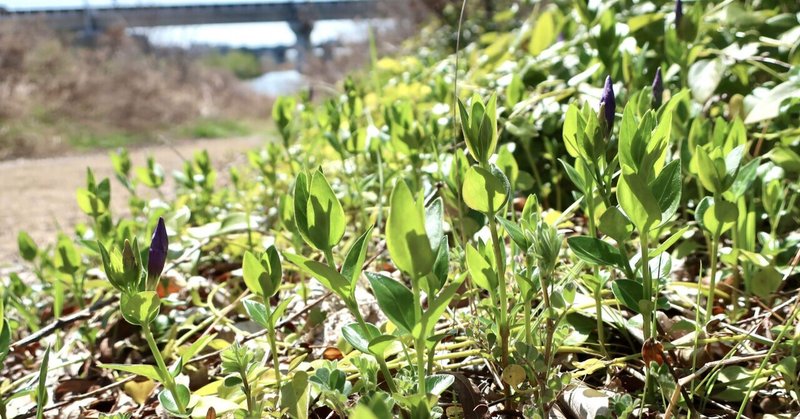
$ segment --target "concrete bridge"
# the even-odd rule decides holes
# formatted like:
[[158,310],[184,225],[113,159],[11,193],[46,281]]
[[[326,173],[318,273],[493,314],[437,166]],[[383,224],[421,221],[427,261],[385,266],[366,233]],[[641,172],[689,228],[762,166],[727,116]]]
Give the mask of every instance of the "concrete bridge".
[[297,38],[298,63],[302,63],[312,47],[310,37],[315,22],[322,20],[360,19],[386,17],[381,15],[381,3],[393,0],[331,0],[301,1],[278,0],[272,2],[254,3],[163,6],[81,8],[62,9],[0,10],[0,24],[6,22],[31,23],[40,22],[58,31],[82,31],[87,34],[94,34],[112,26],[141,27],[174,26],[209,24],[263,22],[287,22]]

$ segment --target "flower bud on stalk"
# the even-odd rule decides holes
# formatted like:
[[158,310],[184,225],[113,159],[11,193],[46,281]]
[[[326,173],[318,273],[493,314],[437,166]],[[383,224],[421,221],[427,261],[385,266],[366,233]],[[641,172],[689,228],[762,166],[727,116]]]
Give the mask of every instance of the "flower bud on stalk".
[[660,67],[658,67],[652,84],[652,88],[653,100],[652,99],[653,108],[656,109],[660,108],[663,98],[663,81]]
[[605,85],[600,100],[601,124],[604,128],[604,134],[609,137],[613,129],[615,114],[616,102],[611,78],[608,75],[605,80]]
[[168,236],[163,218],[159,217],[158,223],[153,233],[149,251],[147,271],[147,290],[154,290],[165,266],[168,250]]
[[683,17],[683,7],[682,0],[676,0],[675,7],[675,22],[676,28],[680,26],[681,21]]

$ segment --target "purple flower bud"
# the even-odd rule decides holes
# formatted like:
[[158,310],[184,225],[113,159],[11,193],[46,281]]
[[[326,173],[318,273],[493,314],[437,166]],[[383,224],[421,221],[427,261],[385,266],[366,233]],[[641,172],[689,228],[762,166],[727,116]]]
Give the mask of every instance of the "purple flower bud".
[[600,103],[606,128],[606,134],[609,134],[612,130],[614,124],[616,104],[612,81],[609,75],[607,76],[602,94],[600,99]]
[[660,67],[658,67],[652,84],[653,104],[653,108],[657,109],[661,106],[662,102],[663,94],[663,83],[661,71]]
[[675,21],[676,27],[679,26],[683,16],[683,7],[682,0],[676,0],[675,7]]
[[155,280],[160,277],[165,265],[168,249],[168,237],[164,221],[161,216],[153,233],[151,243],[149,250],[148,266],[147,270],[149,286],[155,286]]

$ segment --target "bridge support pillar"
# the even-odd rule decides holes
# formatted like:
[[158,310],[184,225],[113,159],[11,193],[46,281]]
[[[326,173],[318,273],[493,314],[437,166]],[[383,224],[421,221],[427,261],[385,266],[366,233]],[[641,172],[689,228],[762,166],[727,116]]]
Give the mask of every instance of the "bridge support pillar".
[[296,67],[297,71],[302,73],[309,56],[313,51],[313,47],[311,43],[311,32],[313,31],[314,23],[313,21],[302,21],[298,20],[289,22],[289,26],[295,34],[297,39],[295,47],[297,52]]

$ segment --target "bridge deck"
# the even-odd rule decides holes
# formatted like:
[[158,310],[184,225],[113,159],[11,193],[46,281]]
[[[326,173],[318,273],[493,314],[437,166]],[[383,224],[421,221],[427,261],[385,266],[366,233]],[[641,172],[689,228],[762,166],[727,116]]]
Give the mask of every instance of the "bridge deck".
[[88,23],[95,27],[107,27],[120,24],[130,27],[172,26],[223,23],[272,22],[284,21],[291,22],[312,22],[322,20],[350,19],[384,17],[380,15],[379,0],[322,0],[310,2],[287,2],[166,6],[94,8],[23,10],[11,11],[0,14],[0,22],[9,21],[25,22],[40,21],[57,30],[80,30],[86,28]]

